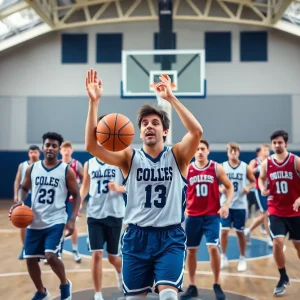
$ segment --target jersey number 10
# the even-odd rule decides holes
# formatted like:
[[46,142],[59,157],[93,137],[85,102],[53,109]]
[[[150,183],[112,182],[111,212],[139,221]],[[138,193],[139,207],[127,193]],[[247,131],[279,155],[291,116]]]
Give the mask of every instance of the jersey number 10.
[[196,196],[199,197],[206,197],[208,194],[208,185],[206,184],[197,184],[196,187]]
[[285,181],[276,181],[276,193],[279,194],[287,194],[288,192],[288,183]]

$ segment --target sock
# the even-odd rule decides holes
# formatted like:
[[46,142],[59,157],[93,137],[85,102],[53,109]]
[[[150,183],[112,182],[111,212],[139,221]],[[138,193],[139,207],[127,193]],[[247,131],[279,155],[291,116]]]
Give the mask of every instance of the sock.
[[281,277],[284,278],[288,278],[288,275],[287,277],[285,266],[284,268],[278,269]]
[[96,297],[103,299],[102,292],[96,292],[95,294],[95,298]]
[[175,290],[167,288],[167,289],[162,290],[159,294],[159,299],[162,300],[176,300],[178,299],[177,294],[177,292]]
[[120,273],[116,272],[117,278],[120,279],[122,278],[122,272]]
[[227,254],[221,253],[221,257],[222,259],[226,259],[227,258],[226,255]]
[[78,251],[78,244],[72,244],[72,250],[74,251]]

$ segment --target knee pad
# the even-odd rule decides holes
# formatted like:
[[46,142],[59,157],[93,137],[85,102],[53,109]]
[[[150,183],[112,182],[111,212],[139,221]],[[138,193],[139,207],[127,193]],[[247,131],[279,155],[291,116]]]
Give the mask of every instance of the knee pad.
[[168,288],[163,290],[159,293],[159,299],[162,300],[176,300],[178,299],[177,294],[177,292],[173,289]]

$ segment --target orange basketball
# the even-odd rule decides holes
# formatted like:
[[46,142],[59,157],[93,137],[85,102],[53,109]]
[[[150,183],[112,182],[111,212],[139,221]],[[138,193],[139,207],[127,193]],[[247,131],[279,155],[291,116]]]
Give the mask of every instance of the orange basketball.
[[130,119],[123,115],[118,113],[113,113],[106,116],[99,121],[96,134],[98,142],[107,150],[115,152],[123,150],[129,146],[132,142],[134,138],[134,127]]
[[19,228],[25,228],[33,222],[34,216],[33,211],[28,206],[24,205],[20,206],[19,206],[14,209],[11,214],[11,221],[13,224],[15,226]]

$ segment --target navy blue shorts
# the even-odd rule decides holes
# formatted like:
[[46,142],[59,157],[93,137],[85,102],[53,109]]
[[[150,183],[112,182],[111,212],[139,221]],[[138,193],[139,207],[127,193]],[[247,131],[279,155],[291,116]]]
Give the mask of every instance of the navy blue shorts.
[[177,288],[180,293],[182,291],[182,287],[184,272],[184,267],[186,252],[186,236],[183,228],[180,224],[161,228],[147,227],[142,228],[134,225],[129,225],[122,236],[122,246],[121,244],[122,257],[123,289],[125,295],[135,295],[147,292],[152,292],[152,288],[155,281],[155,292],[158,292],[157,286],[162,285],[168,285]]
[[201,242],[201,240],[204,233],[206,240],[206,245],[212,245],[219,246],[219,241],[221,225],[221,221],[219,216],[189,216],[186,220],[185,227],[187,238],[187,248],[194,248],[198,247]]
[[31,202],[31,194],[30,192],[27,196],[26,200],[25,198],[24,205],[25,205],[31,208],[32,203]]
[[261,213],[265,213],[266,212],[268,208],[267,203],[267,197],[262,196],[260,189],[256,189],[255,191],[257,203]]
[[58,224],[48,228],[39,230],[27,228],[24,248],[25,252],[24,258],[31,258],[35,257],[44,258],[45,256],[45,252],[51,252],[59,255],[64,237],[64,230],[65,224]]
[[229,214],[227,218],[225,219],[221,219],[222,226],[222,230],[228,230],[233,227],[236,231],[243,231],[245,227],[247,214],[246,209],[229,209]]

